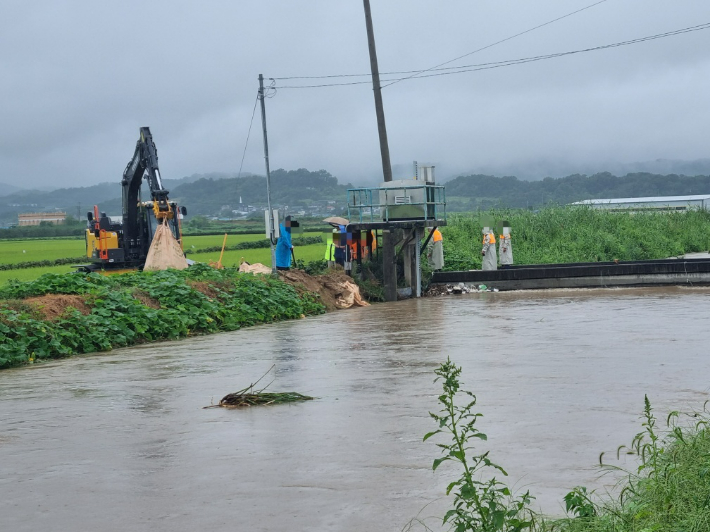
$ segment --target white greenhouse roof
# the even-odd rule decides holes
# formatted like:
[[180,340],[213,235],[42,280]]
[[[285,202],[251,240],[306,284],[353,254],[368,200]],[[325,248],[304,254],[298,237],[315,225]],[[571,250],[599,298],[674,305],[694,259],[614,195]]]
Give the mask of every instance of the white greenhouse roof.
[[625,198],[603,199],[590,199],[572,203],[571,205],[591,205],[614,204],[647,203],[688,202],[706,200],[710,200],[710,194],[705,195],[670,196],[660,197],[647,197]]

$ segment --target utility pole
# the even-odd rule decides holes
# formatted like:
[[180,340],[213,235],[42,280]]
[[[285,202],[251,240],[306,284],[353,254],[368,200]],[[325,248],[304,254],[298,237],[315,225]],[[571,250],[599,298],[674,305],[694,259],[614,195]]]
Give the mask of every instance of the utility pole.
[[274,226],[273,213],[271,205],[270,186],[270,173],[268,147],[266,120],[264,91],[263,80],[263,75],[259,73],[259,90],[258,97],[261,103],[261,112],[263,135],[264,155],[265,161],[267,190],[268,228],[271,256],[272,276],[277,274],[275,257],[274,240],[275,229]]
[[[383,106],[379,73],[372,20],[369,0],[363,0],[367,32],[374,95],[382,162],[384,182],[392,181],[392,173],[385,121]],[[394,235],[388,230],[383,230],[383,282],[386,301],[396,301],[397,296],[396,289],[396,271],[394,247]]]

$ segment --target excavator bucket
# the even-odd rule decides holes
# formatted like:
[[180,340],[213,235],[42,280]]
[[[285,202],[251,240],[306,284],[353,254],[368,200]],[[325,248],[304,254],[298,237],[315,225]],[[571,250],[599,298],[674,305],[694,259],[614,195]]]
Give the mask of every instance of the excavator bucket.
[[186,269],[188,264],[180,245],[171,232],[166,219],[157,228],[152,242],[148,252],[144,268],[144,271],[174,269]]

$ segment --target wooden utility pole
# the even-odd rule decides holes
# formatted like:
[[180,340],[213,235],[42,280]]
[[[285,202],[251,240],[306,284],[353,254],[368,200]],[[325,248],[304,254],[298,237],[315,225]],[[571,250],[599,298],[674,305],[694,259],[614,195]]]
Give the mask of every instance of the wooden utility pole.
[[[364,4],[372,78],[382,162],[384,182],[392,181],[392,173],[387,136],[381,90],[373,27],[369,0],[363,0]],[[386,301],[396,301],[397,296],[396,287],[396,272],[394,246],[394,236],[389,230],[383,230],[383,282]]]
[[266,174],[267,192],[268,225],[267,229],[269,237],[271,255],[272,275],[277,275],[275,256],[274,241],[275,230],[273,215],[273,211],[271,207],[270,182],[270,172],[268,146],[265,106],[265,98],[263,82],[263,75],[259,73],[259,86],[258,97],[261,102],[261,113],[263,134],[264,154]]

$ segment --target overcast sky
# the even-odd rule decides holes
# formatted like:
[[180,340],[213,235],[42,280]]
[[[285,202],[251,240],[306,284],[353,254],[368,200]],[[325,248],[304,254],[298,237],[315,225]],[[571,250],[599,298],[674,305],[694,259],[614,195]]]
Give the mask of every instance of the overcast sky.
[[[30,187],[81,186],[119,180],[136,144],[139,126],[150,126],[159,152],[162,176],[176,179],[196,172],[238,172],[257,92],[259,73],[268,78],[370,73],[362,0],[353,0],[183,0],[99,2],[92,0],[1,0],[0,11],[0,182]],[[534,164],[588,164],[602,171],[608,162],[710,158],[710,29],[639,44],[504,68],[402,81],[382,90],[395,178],[409,176],[412,160],[436,164],[438,177]],[[371,0],[380,71],[385,72],[427,69],[596,2],[591,0]],[[279,89],[266,100],[271,168],[328,170],[342,181],[363,182],[381,177],[381,165],[371,84],[310,89]],[[709,0],[608,0],[589,9],[450,64],[454,66],[499,61],[592,47],[656,34],[710,22]],[[260,115],[257,107],[243,171],[264,174]],[[315,83],[369,80],[365,78],[329,78]],[[278,80],[280,86],[307,82]]]

